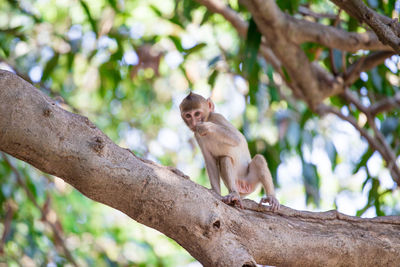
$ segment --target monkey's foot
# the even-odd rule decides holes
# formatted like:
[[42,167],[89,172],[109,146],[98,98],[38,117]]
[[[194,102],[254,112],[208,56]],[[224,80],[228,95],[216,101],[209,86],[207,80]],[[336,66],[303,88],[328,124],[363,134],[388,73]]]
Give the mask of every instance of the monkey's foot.
[[243,207],[240,196],[237,192],[232,192],[226,196],[223,197],[222,200],[225,204],[236,206],[239,206],[242,210],[243,208]]
[[271,196],[266,196],[268,197],[263,197],[260,202],[259,205],[262,205],[262,203],[269,203],[270,205],[270,210],[274,212],[278,210],[280,206],[279,201],[275,198],[277,197]]

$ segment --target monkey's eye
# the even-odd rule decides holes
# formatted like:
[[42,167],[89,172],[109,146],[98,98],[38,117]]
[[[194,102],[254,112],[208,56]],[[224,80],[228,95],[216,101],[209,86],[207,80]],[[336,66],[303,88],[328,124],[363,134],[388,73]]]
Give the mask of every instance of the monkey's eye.
[[190,119],[191,115],[187,113],[185,116],[187,119]]
[[196,116],[194,117],[199,117],[200,116],[200,112],[198,111],[197,112],[196,111],[194,115]]

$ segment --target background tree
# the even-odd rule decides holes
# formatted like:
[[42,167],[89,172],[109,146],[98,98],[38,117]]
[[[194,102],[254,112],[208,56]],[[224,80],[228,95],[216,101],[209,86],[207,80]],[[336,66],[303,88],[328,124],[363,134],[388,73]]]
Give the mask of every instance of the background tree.
[[[0,1],[0,50],[1,68],[13,71],[55,99],[63,108],[86,116],[119,145],[132,149],[136,155],[168,165],[177,166],[199,183],[208,186],[201,157],[179,118],[177,105],[190,88],[206,95],[211,93],[220,111],[240,128],[248,140],[251,152],[265,155],[278,185],[278,196],[283,203],[293,208],[327,209],[336,208],[350,215],[366,216],[399,215],[400,194],[396,184],[399,180],[399,83],[399,23],[391,18],[398,17],[400,1],[331,1],[241,1],[186,1],[73,1]],[[177,244],[132,221],[123,214],[92,202],[58,178],[40,172],[3,154],[0,160],[2,236],[0,242],[1,260],[11,264],[47,263],[80,265],[109,264],[184,265],[193,260]]]

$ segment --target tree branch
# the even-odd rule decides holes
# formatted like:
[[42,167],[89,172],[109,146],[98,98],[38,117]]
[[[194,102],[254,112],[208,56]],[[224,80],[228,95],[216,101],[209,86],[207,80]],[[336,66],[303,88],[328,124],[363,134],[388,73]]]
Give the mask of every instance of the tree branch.
[[[217,13],[223,16],[227,21],[231,23],[234,28],[236,29],[238,33],[242,38],[246,38],[247,34],[248,24],[242,17],[233,10],[227,6],[223,2],[216,0],[195,0],[199,3],[207,7],[208,10],[212,12]],[[278,70],[281,68],[281,64],[272,51],[267,45],[264,39],[260,46],[260,52],[267,62],[269,62],[274,68]]]
[[372,105],[369,109],[372,116],[376,116],[377,114],[382,112],[389,111],[394,108],[400,108],[400,92],[396,93],[394,97],[386,98]]
[[397,53],[400,53],[400,24],[398,23],[398,19],[392,19],[385,16],[379,14],[364,4],[363,0],[330,0],[335,4],[346,11],[350,15],[356,18],[361,22],[364,22],[371,27],[379,38],[382,43],[390,45]]
[[388,58],[392,56],[396,52],[390,51],[379,51],[381,52],[376,52],[372,53],[365,57],[361,58],[350,66],[348,68],[344,74],[343,75],[343,76],[346,86],[348,86],[352,84],[357,80],[359,79],[360,75],[361,72],[370,70],[371,69],[381,64]]
[[346,116],[336,109],[332,107],[321,104],[318,107],[317,112],[322,115],[329,113],[331,113],[348,122],[364,137],[370,146],[374,151],[378,151],[386,162],[389,170],[394,181],[398,184],[400,184],[400,170],[396,163],[396,160],[391,150],[383,138],[373,122],[373,120],[368,112],[366,107],[362,106],[362,104],[352,98],[350,93],[345,96],[350,99],[352,103],[356,105],[360,110],[361,112],[365,113],[370,124],[375,134],[375,138],[368,133],[364,128],[360,127],[355,119],[351,116]]
[[4,221],[2,222],[3,226],[3,231],[2,236],[0,242],[0,256],[4,258],[4,247],[6,243],[9,233],[10,235],[11,229],[11,225],[13,217],[14,214],[18,207],[17,206],[12,200],[10,200],[6,202]]
[[[377,128],[375,121],[375,117],[371,115],[370,109],[362,104],[360,100],[347,89],[342,94],[346,100],[350,103],[355,105],[359,111],[363,112],[366,116],[368,124],[369,124],[373,131],[376,139],[380,144],[380,150],[378,150],[386,161],[388,165],[393,177],[393,179],[399,183],[400,181],[400,170],[396,164],[396,159],[393,152],[387,143],[381,132]],[[394,174],[391,169],[394,169]]]
[[326,18],[335,20],[337,16],[336,14],[328,13],[318,13],[311,10],[308,7],[304,6],[299,6],[298,9],[299,13],[303,15],[303,16],[307,16],[312,17],[318,19]]
[[311,42],[320,44],[327,47],[349,52],[355,52],[359,50],[388,50],[393,51],[393,49],[389,46],[382,44],[375,33],[371,32],[360,33],[350,32],[331,26],[327,26],[322,24],[301,19],[294,18],[287,14],[285,15],[289,23],[288,27],[290,30],[289,37],[295,42],[299,44],[306,42]]
[[255,266],[255,264],[311,266],[369,266],[396,265],[400,260],[400,255],[392,251],[400,251],[400,217],[391,216],[372,219],[364,219],[343,215],[335,211],[324,213],[316,213],[295,211],[284,207],[277,213],[268,212],[268,207],[259,207],[255,202],[248,200],[244,201],[246,209],[242,210],[223,204],[219,195],[171,171],[167,168],[141,161],[130,152],[116,145],[86,118],[61,109],[51,99],[17,76],[6,71],[0,71],[0,150],[25,161],[43,171],[62,178],[89,198],[120,210],[135,220],[159,231],[174,239],[205,266]]

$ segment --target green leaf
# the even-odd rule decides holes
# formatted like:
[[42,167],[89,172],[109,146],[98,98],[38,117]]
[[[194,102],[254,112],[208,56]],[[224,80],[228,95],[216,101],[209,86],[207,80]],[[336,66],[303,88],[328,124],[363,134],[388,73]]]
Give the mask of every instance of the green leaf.
[[303,129],[305,125],[305,124],[313,115],[313,114],[310,109],[306,109],[302,115],[299,123],[300,127],[301,128]]
[[253,68],[255,68],[253,70],[247,78],[248,80],[249,86],[249,90],[250,104],[255,105],[257,105],[257,96],[259,81],[259,76],[258,76],[260,69],[258,62],[256,62],[256,63]]
[[332,96],[331,98],[330,96],[330,100],[331,104],[332,104],[337,107],[341,107],[345,105],[345,102],[344,102],[343,98],[336,96]]
[[108,2],[115,11],[120,11],[118,10],[117,1],[116,0],[107,0]]
[[183,0],[183,13],[186,19],[190,21],[192,21],[192,11],[196,9],[199,5],[198,3],[192,0]]
[[360,159],[359,161],[353,170],[353,173],[357,173],[360,169],[362,167],[366,166],[367,162],[371,156],[372,156],[373,152],[371,149],[368,149],[363,155]]
[[189,49],[184,49],[184,51],[186,54],[187,55],[192,54],[190,53],[196,52],[200,50],[207,45],[205,44],[207,43],[200,43]]
[[173,17],[170,19],[167,20],[170,21],[170,22],[179,26],[182,28],[184,28],[184,26],[179,17],[176,12],[174,16],[175,17]]
[[94,20],[90,12],[90,10],[87,4],[82,0],[80,0],[80,3],[85,12],[87,16],[93,31],[96,35],[97,37],[97,24],[96,20]]
[[289,82],[291,82],[291,79],[289,74],[284,66],[281,67],[283,73],[285,77],[285,81],[286,80]]
[[396,1],[397,0],[389,0],[387,4],[385,6],[385,13],[389,15],[390,18],[391,16],[391,15],[395,7]]
[[200,25],[202,25],[208,21],[209,19],[213,14],[214,13],[212,13],[207,9],[203,16],[202,21],[201,19]]
[[286,11],[287,11],[291,14],[293,14],[297,12],[300,4],[300,0],[289,0],[291,1],[283,0],[278,0],[277,3],[281,10]]
[[179,52],[183,52],[185,51],[183,47],[182,46],[181,41],[178,37],[174,36],[168,36],[168,37],[174,44],[176,48]]
[[55,53],[53,57],[48,61],[43,71],[42,81],[46,81],[53,71],[57,64],[59,59],[59,53]]
[[337,164],[337,152],[335,147],[332,141],[328,140],[326,140],[325,143],[325,150],[331,162],[332,166],[332,170],[334,170]]
[[349,27],[347,27],[349,32],[353,32],[357,31],[358,26],[359,24],[358,20],[354,19],[356,18],[351,17],[350,18],[347,25]]
[[219,55],[210,60],[210,63],[209,61],[208,66],[209,68],[214,66],[217,62],[221,60],[221,56]]
[[150,10],[151,8],[153,12],[159,17],[163,17],[163,15],[161,11],[155,6],[151,4],[150,6],[149,4]]
[[308,163],[303,161],[303,180],[306,191],[306,202],[308,205],[311,201],[314,202],[318,207],[319,205],[320,200],[319,185],[319,178],[316,167],[314,164]]
[[211,88],[213,88],[215,84],[216,79],[219,73],[216,69],[214,69],[208,80],[208,84],[210,84]]
[[375,207],[375,209],[377,216],[381,216],[385,215],[381,208],[381,204],[379,200],[380,196],[379,192],[380,182],[377,178],[372,178],[372,184],[371,188],[369,192],[368,199],[368,203],[373,203]]
[[28,177],[26,176],[24,177],[26,178],[25,181],[26,185],[29,190],[33,195],[36,198],[38,198],[38,191],[35,184],[29,179],[25,177]]
[[73,68],[72,70],[74,60],[75,58],[75,53],[74,53],[71,52],[67,54],[67,67],[68,71],[72,72]]
[[260,153],[264,156],[266,160],[275,184],[278,188],[279,184],[277,178],[277,171],[279,166],[281,162],[280,155],[280,150],[279,143],[277,143],[273,146],[272,146],[265,142],[265,151]]
[[299,144],[300,138],[300,127],[298,123],[294,121],[291,121],[288,127],[288,128],[286,136],[288,142],[290,146],[291,147],[295,147]]
[[280,101],[280,96],[278,90],[275,86],[269,86],[268,89],[270,97],[271,104],[272,102],[276,102]]
[[260,46],[261,40],[261,34],[258,30],[257,26],[252,17],[249,22],[249,25],[246,39],[245,48],[245,52],[243,64],[243,70],[245,75],[247,76],[251,75],[252,72],[257,59],[258,51]]

